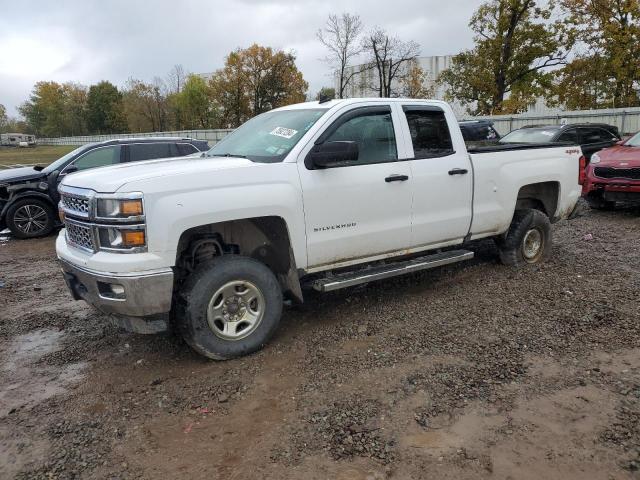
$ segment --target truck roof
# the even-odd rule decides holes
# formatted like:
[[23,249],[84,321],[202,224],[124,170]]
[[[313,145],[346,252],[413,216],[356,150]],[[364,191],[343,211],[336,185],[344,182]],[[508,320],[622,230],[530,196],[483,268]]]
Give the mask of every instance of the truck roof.
[[319,109],[329,109],[338,105],[347,105],[361,103],[365,102],[382,103],[411,102],[431,102],[446,105],[443,101],[432,99],[395,98],[375,97],[357,97],[359,98],[335,99],[321,103],[318,101],[313,101],[284,106],[271,111],[275,111],[301,109]]

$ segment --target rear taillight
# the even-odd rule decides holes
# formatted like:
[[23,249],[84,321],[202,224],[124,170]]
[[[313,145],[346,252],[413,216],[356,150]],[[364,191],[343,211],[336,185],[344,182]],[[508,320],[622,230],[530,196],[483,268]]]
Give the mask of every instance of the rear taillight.
[[586,178],[586,168],[587,162],[586,158],[583,154],[579,159],[579,174],[578,181],[580,185],[583,185]]

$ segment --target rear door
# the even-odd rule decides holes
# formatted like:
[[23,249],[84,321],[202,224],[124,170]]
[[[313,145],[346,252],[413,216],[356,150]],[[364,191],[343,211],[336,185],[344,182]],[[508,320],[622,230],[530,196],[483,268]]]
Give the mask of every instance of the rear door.
[[398,127],[398,119],[389,106],[374,102],[336,112],[327,127],[315,138],[313,142],[352,141],[358,144],[359,156],[357,161],[344,166],[320,169],[314,169],[306,166],[304,160],[313,143],[307,146],[297,164],[302,185],[307,239],[308,266],[311,271],[324,265],[355,263],[362,259],[392,252],[406,248],[410,241],[411,199],[410,162],[399,160],[407,157]]
[[448,125],[457,125],[452,113],[437,106],[407,103],[401,105],[401,118],[410,139],[412,180],[411,184],[413,197],[411,247],[420,247],[455,241],[461,241],[469,232],[472,214],[472,201],[473,177],[471,163],[459,131],[451,132]]

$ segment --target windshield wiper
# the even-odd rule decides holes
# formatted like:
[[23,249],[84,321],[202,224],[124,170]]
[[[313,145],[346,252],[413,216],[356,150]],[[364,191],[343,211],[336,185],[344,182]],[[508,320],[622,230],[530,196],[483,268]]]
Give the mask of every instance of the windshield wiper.
[[227,153],[224,153],[220,154],[212,154],[207,156],[212,157],[235,157],[247,159],[248,158],[246,155],[236,154]]

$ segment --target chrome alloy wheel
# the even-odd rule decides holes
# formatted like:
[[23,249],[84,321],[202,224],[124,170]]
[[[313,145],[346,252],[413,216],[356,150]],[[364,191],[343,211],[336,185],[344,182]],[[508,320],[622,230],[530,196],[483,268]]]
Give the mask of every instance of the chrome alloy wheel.
[[37,205],[31,205],[27,204],[22,206],[15,211],[13,221],[16,227],[23,233],[29,235],[37,234],[46,230],[48,219],[48,215],[44,208]]
[[251,282],[239,280],[228,282],[216,291],[209,303],[207,313],[207,319],[210,327],[216,336],[222,339],[234,341],[242,339],[254,332],[261,322],[264,315],[266,304],[264,297],[260,290]]
[[542,254],[544,244],[543,236],[539,229],[533,228],[526,232],[522,244],[522,253],[525,260],[530,263],[535,263]]

